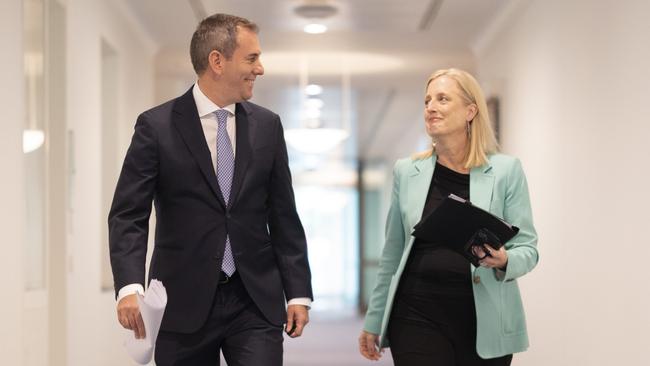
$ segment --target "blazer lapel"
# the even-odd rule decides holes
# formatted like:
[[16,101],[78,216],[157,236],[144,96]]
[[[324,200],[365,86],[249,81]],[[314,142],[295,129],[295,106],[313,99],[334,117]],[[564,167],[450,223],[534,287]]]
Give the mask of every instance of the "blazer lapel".
[[236,143],[235,166],[234,175],[229,200],[229,207],[232,207],[236,200],[241,189],[252,153],[253,139],[255,135],[256,126],[256,122],[247,106],[242,103],[236,103]]
[[207,183],[223,207],[225,207],[225,202],[221,193],[213,166],[209,149],[207,145],[194,99],[192,95],[192,88],[178,99],[174,106],[174,114],[172,118],[172,122],[180,134],[187,147],[196,161]]
[[492,194],[495,180],[495,177],[492,173],[492,167],[488,162],[482,166],[474,168],[470,170],[470,200],[474,205],[483,209],[489,212],[492,198]]
[[411,208],[408,213],[409,224],[411,229],[420,221],[432,178],[435,164],[437,157],[434,155],[430,158],[414,161],[408,173],[408,203],[407,207]]

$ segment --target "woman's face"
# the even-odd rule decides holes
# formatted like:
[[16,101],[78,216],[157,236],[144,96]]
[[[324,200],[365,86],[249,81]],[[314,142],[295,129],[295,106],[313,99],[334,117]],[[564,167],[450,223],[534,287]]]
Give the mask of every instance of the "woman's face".
[[425,99],[424,117],[427,134],[436,140],[452,138],[466,138],[467,134],[467,122],[472,120],[476,113],[476,106],[472,104],[467,105],[465,101],[461,96],[461,91],[455,80],[446,76],[441,76],[431,81],[427,88]]

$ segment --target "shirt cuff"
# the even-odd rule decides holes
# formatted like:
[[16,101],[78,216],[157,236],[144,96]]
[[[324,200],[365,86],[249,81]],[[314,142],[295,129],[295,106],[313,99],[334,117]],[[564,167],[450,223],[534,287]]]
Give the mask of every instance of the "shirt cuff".
[[118,302],[123,298],[129,295],[131,295],[137,293],[143,295],[144,293],[144,289],[142,285],[140,284],[130,284],[123,287],[119,290],[118,295],[117,302]]
[[309,310],[311,307],[311,299],[306,297],[302,297],[304,298],[295,298],[291,299],[288,301],[288,305],[301,305],[306,306]]

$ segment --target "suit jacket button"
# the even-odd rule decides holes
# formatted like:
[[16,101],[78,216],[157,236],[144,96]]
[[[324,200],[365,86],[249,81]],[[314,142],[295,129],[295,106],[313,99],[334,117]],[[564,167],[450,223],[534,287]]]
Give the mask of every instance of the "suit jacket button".
[[474,276],[473,279],[474,284],[480,284],[480,276]]
[[224,216],[228,219],[232,218],[231,217],[231,216],[229,213]]

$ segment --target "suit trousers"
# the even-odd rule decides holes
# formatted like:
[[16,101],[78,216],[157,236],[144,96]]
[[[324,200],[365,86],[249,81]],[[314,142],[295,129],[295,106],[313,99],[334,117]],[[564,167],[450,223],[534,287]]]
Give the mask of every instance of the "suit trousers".
[[255,365],[282,366],[283,344],[282,326],[274,325],[268,322],[249,296],[238,274],[236,273],[227,284],[220,284],[216,292],[213,306],[208,319],[202,328],[194,333],[186,334],[164,331],[160,331],[156,344],[155,361],[157,366],[218,366],[220,362],[220,351],[222,351],[228,366],[248,366]]

